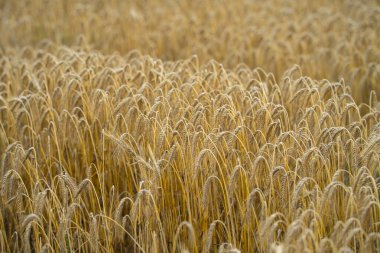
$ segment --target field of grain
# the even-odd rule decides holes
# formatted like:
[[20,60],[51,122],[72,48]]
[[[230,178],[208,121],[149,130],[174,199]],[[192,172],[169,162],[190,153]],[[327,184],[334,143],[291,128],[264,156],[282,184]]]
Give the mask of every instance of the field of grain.
[[380,252],[380,29],[380,2],[368,0],[305,1],[301,0],[162,0],[50,0],[0,0],[0,252],[154,252],[282,253],[289,252]]

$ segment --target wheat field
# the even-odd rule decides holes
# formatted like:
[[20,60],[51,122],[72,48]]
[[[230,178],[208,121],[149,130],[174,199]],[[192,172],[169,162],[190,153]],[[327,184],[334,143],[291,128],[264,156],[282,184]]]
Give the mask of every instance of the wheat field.
[[368,0],[305,1],[299,0],[186,0],[182,1],[130,0],[79,0],[0,0],[0,252],[182,252],[216,252],[220,253],[255,252],[283,253],[300,252],[339,253],[380,251],[380,57],[380,2]]

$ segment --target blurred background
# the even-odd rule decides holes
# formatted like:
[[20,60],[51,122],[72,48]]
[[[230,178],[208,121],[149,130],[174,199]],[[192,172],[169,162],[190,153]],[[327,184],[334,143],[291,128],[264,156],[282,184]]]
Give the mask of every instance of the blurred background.
[[380,1],[362,0],[313,1],[295,0],[188,0],[181,1],[167,0],[156,1],[152,0],[86,0],[0,0],[0,43],[1,53],[5,54],[8,48],[37,47],[47,40],[83,50],[96,50],[108,54],[115,53],[124,54],[136,49],[143,53],[165,60],[185,59],[197,53],[202,63],[214,59],[223,63],[225,67],[233,69],[239,64],[245,64],[252,68],[260,67],[273,73],[279,82],[285,70],[296,64],[300,65],[304,74],[316,79],[327,79],[338,82],[341,78],[350,85],[355,98],[359,102],[367,102],[371,90],[380,91]]

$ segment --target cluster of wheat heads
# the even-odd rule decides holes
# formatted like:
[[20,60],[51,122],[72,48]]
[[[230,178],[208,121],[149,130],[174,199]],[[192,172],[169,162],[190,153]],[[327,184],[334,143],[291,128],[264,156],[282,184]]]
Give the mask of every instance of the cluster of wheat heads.
[[189,58],[194,54],[198,55],[201,64],[205,64],[212,58],[232,69],[239,63],[244,63],[252,68],[259,67],[273,73],[276,79],[280,79],[285,70],[296,64],[301,65],[304,74],[314,79],[326,79],[338,82],[342,76],[352,88],[352,95],[357,101],[368,103],[370,89],[380,89],[380,5],[378,0],[218,0],[184,0],[178,1],[164,0],[50,0],[2,0],[0,4],[0,47],[15,46],[33,46],[42,40],[48,38],[60,44],[71,45],[76,42],[78,34],[92,47],[106,53],[117,51],[123,54],[135,49],[163,60],[173,60]]
[[317,81],[303,75],[298,67],[291,68],[278,80],[260,68],[252,69],[242,64],[229,71],[214,60],[202,65],[196,56],[180,61],[164,61],[132,52],[124,57],[67,48],[46,43],[38,49],[8,50],[0,59],[0,171],[1,185],[0,208],[0,244],[2,252],[263,252],[377,252],[380,248],[380,208],[378,187],[380,144],[380,112],[375,92],[371,94],[370,103],[358,105],[344,82]]

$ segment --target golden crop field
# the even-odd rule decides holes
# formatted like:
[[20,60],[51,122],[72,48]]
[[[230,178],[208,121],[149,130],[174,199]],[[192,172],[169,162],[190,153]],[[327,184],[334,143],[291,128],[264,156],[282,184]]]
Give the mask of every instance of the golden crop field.
[[288,253],[295,252],[380,252],[380,32],[380,2],[375,0],[161,0],[0,0],[0,252],[148,252]]

